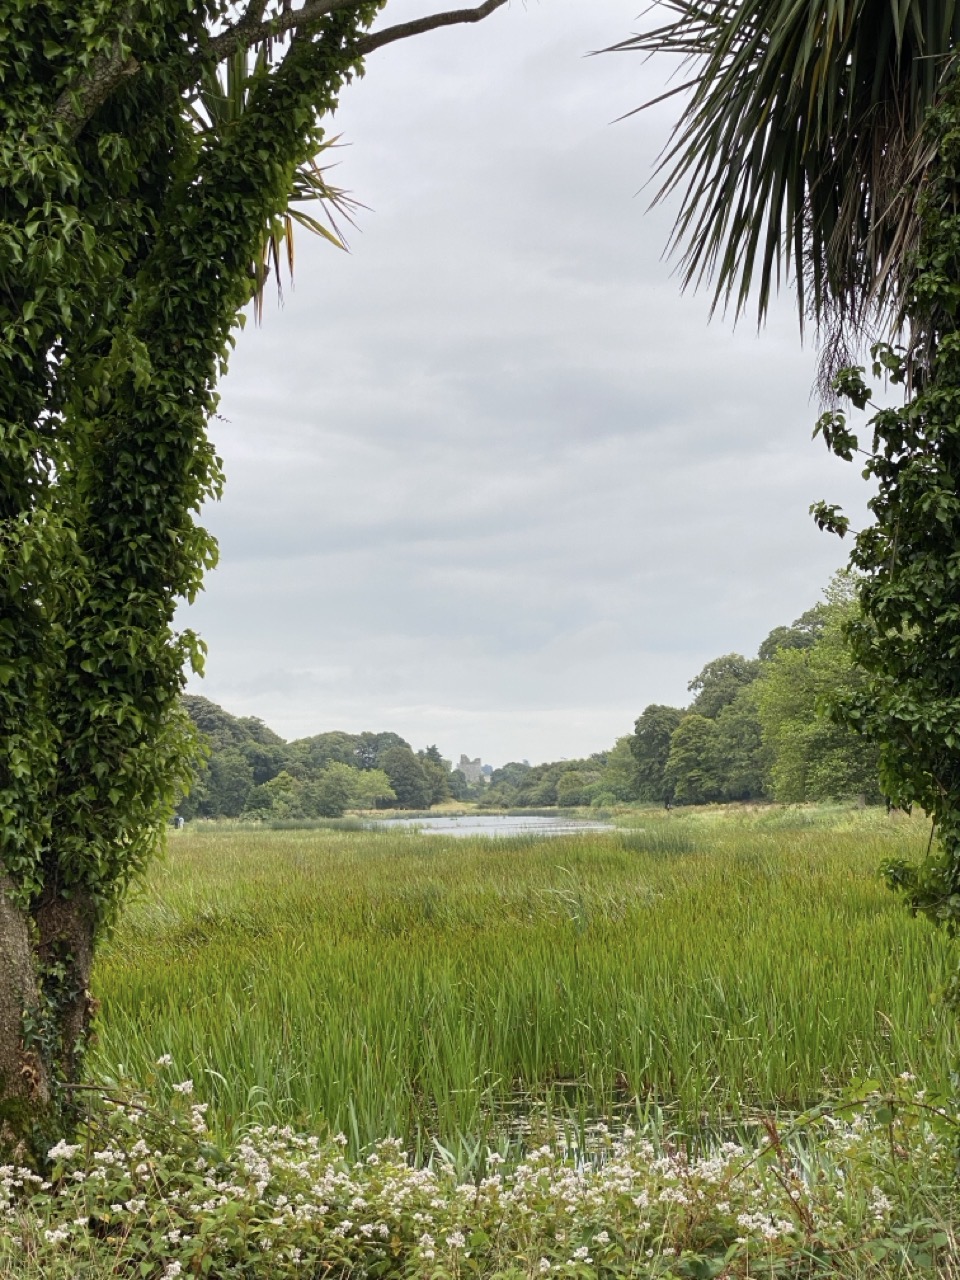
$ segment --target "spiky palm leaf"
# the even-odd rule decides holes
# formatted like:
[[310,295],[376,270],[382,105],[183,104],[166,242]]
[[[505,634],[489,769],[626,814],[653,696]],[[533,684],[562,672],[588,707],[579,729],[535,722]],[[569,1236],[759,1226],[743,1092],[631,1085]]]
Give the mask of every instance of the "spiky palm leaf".
[[[358,204],[346,192],[330,183],[326,170],[314,158],[296,172],[287,209],[264,228],[261,246],[250,267],[254,285],[253,307],[256,321],[262,320],[265,287],[272,274],[279,295],[282,299],[282,264],[285,259],[290,279],[294,271],[294,223],[322,237],[339,249],[347,248],[336,217],[350,221]],[[222,133],[246,110],[253,78],[270,60],[273,50],[266,44],[255,51],[239,50],[218,67],[207,69],[197,98],[187,103],[188,113],[197,128]],[[325,222],[299,206],[311,203],[320,204]],[[324,142],[323,151],[334,147],[340,139],[333,137]]]
[[916,229],[916,192],[930,158],[924,149],[922,125],[960,38],[960,12],[954,0],[659,0],[671,17],[662,26],[617,45],[614,49],[675,53],[689,63],[691,74],[680,88],[692,91],[659,166],[664,181],[657,198],[679,188],[683,194],[672,245],[681,252],[684,283],[714,282],[716,302],[742,311],[753,288],[762,320],[773,293],[786,276],[795,282],[800,313],[821,323],[862,326],[869,318],[896,310]]

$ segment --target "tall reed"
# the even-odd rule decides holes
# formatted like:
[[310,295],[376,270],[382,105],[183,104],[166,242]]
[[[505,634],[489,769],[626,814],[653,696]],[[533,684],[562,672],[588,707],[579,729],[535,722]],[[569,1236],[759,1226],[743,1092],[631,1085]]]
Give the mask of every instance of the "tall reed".
[[853,1075],[913,1072],[922,1079],[944,1079],[955,1047],[950,1023],[931,998],[949,975],[948,945],[885,890],[876,870],[885,855],[916,850],[925,835],[918,824],[867,813],[789,822],[789,814],[715,818],[643,815],[637,828],[548,839],[452,839],[401,831],[200,831],[172,835],[168,860],[155,869],[96,967],[96,993],[104,1003],[94,1069],[147,1076],[157,1058],[169,1052],[225,1129],[251,1117],[330,1123],[359,1145],[393,1132],[423,1146],[488,1138],[539,1102],[584,1118],[621,1107],[659,1105],[683,1128],[745,1119],[757,1108],[798,1109]]

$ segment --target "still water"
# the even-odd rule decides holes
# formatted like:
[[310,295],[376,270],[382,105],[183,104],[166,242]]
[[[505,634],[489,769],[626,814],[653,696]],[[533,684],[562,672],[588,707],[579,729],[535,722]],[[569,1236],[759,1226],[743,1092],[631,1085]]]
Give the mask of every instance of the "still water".
[[526,835],[547,836],[615,830],[611,823],[562,816],[540,815],[467,814],[462,816],[449,815],[392,819],[370,824],[371,828],[412,827],[425,834],[439,834],[457,836],[474,836],[483,835],[500,837]]

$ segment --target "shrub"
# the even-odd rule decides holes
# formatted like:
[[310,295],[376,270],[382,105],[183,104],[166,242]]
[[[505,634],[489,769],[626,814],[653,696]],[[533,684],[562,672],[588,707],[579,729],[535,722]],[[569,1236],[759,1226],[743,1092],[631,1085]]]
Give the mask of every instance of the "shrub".
[[326,1141],[285,1128],[251,1128],[231,1147],[216,1142],[187,1080],[169,1087],[166,1102],[116,1091],[96,1105],[77,1141],[52,1147],[47,1177],[10,1166],[0,1169],[0,1274],[24,1280],[61,1280],[121,1275],[163,1280],[190,1275],[279,1280],[320,1274],[446,1278],[463,1276],[538,1277],[724,1277],[852,1274],[859,1266],[877,1277],[926,1268],[940,1275],[957,1255],[947,1223],[955,1212],[952,1147],[944,1112],[905,1087],[902,1099],[865,1092],[865,1104],[847,1120],[825,1110],[809,1117],[801,1138],[781,1135],[768,1120],[765,1141],[748,1148],[727,1140],[693,1154],[626,1127],[615,1137],[604,1124],[593,1125],[587,1147],[569,1147],[560,1140],[533,1147],[514,1165],[490,1151],[478,1181],[461,1182],[451,1162],[416,1167],[395,1140],[382,1141],[357,1162],[347,1161],[343,1135]]

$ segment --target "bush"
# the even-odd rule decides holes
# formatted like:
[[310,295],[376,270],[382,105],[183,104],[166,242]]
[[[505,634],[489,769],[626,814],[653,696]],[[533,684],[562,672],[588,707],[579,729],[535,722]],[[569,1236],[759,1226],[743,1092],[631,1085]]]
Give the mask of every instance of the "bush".
[[230,1147],[214,1140],[188,1080],[162,1089],[166,1101],[115,1092],[96,1107],[75,1142],[54,1145],[45,1179],[28,1169],[0,1168],[0,1274],[23,1280],[83,1280],[120,1275],[165,1280],[178,1276],[272,1280],[319,1275],[434,1277],[711,1277],[929,1273],[942,1275],[957,1256],[948,1223],[956,1211],[952,1142],[945,1113],[905,1087],[902,1099],[870,1093],[849,1120],[824,1110],[809,1117],[802,1138],[781,1135],[769,1120],[764,1142],[751,1147],[722,1141],[696,1155],[625,1127],[615,1138],[602,1123],[591,1127],[587,1146],[536,1145],[511,1167],[500,1152],[488,1152],[480,1180],[464,1183],[444,1158],[431,1167],[415,1167],[395,1140],[382,1141],[358,1162],[347,1160],[343,1135],[326,1141],[285,1128],[251,1128]]

